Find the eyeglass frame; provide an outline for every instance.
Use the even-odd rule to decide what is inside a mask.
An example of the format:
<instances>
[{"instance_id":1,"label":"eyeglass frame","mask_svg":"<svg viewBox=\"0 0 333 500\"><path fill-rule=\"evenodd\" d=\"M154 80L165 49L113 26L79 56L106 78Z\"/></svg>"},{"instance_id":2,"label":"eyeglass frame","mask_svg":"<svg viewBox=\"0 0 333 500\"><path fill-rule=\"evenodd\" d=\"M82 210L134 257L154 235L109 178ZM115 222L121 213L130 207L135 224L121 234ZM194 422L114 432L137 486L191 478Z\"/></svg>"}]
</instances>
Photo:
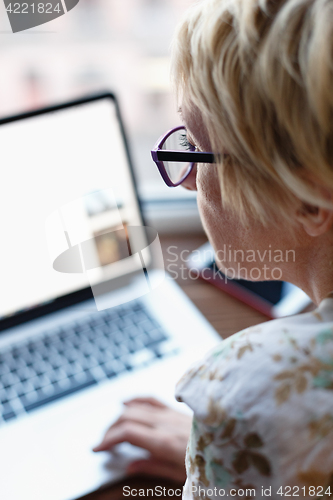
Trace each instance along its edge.
<instances>
[{"instance_id":1,"label":"eyeglass frame","mask_svg":"<svg viewBox=\"0 0 333 500\"><path fill-rule=\"evenodd\" d=\"M216 163L216 156L210 152L195 151L196 147L190 144L190 151L163 150L162 148L166 140L175 132L179 130L186 130L186 127L182 125L174 128L170 130L165 134L160 137L151 152L151 156L157 167L165 183L170 187L176 187L183 183L184 181L190 174L197 163L206 163L211 164ZM173 183L169 177L163 163L164 161L175 162L182 162L190 164L186 172L178 183Z\"/></svg>"}]
</instances>

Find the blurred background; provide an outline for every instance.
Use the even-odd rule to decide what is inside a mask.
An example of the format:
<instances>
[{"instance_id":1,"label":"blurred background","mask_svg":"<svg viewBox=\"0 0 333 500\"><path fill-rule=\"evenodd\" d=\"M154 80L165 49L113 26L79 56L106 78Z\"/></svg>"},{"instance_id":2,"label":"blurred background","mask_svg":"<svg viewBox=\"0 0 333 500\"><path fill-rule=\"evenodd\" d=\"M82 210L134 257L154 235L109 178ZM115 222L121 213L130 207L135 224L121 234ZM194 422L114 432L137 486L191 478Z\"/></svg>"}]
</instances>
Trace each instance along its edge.
<instances>
[{"instance_id":1,"label":"blurred background","mask_svg":"<svg viewBox=\"0 0 333 500\"><path fill-rule=\"evenodd\" d=\"M194 195L181 188L169 189L164 185L150 156L150 150L161 134L180 123L175 99L172 93L170 81L170 45L175 28L185 11L195 0L81 0L73 10L52 22L24 32L12 34L4 5L0 2L0 118L39 107L54 104L103 90L111 90L118 96L128 136L141 199L147 220L161 231L189 229L198 229L200 225Z\"/></svg>"}]
</instances>

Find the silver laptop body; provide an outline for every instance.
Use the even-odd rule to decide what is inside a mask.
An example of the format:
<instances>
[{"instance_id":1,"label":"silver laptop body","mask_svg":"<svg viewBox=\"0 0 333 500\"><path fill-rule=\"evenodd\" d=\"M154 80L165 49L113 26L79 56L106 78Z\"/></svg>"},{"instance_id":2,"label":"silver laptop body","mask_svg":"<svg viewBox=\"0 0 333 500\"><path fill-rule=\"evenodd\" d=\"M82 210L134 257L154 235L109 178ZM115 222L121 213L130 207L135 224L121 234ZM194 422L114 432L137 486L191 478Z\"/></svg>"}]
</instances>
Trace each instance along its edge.
<instances>
[{"instance_id":1,"label":"silver laptop body","mask_svg":"<svg viewBox=\"0 0 333 500\"><path fill-rule=\"evenodd\" d=\"M144 229L125 137L115 97L111 94L104 94L0 121L0 161L4 178L0 186L0 213L2 239L0 269L1 283L0 316L0 499L5 500L69 500L77 498L124 477L126 467L133 458L145 456L146 452L125 443L106 453L94 454L92 449L100 440L108 426L122 412L122 401L137 396L154 396L182 411L189 411L174 400L174 386L186 368L220 340L216 333L163 268L158 235L150 228Z\"/></svg>"}]
</instances>

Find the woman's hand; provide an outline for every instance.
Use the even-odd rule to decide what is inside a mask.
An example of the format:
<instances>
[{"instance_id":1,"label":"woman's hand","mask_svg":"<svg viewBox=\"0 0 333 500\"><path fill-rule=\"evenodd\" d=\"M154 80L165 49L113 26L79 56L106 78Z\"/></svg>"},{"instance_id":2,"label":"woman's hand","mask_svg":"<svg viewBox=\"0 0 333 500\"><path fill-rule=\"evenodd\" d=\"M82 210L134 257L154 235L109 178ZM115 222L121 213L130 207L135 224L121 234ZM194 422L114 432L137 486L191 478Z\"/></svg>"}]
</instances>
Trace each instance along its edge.
<instances>
[{"instance_id":1,"label":"woman's hand","mask_svg":"<svg viewBox=\"0 0 333 500\"><path fill-rule=\"evenodd\" d=\"M185 453L191 427L191 417L175 411L153 398L137 398L124 403L125 409L120 418L109 428L100 444L94 448L94 452L105 451L122 442L127 442L150 451L151 456L146 460L141 460L131 463L127 471L130 474L140 473L167 478L176 481L184 482L186 478L185 467Z\"/></svg>"}]
</instances>

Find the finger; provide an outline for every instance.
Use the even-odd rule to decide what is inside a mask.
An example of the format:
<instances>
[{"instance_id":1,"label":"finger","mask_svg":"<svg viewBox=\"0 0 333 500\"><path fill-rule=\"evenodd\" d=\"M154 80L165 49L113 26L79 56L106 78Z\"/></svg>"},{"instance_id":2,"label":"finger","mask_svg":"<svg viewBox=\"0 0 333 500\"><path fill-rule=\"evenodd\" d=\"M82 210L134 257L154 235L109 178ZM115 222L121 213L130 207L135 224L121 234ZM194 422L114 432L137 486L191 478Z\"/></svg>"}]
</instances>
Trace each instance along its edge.
<instances>
[{"instance_id":1,"label":"finger","mask_svg":"<svg viewBox=\"0 0 333 500\"><path fill-rule=\"evenodd\" d=\"M162 406L153 406L141 403L141 399L137 398L139 399L124 403L126 407L124 411L117 420L112 423L105 433L103 440L105 439L106 435L111 429L120 424L127 421L130 421L151 427L154 427L160 419L158 416L158 410L164 409L168 409L168 407L164 405L160 404ZM159 403L157 400L156 403Z\"/></svg>"},{"instance_id":2,"label":"finger","mask_svg":"<svg viewBox=\"0 0 333 500\"><path fill-rule=\"evenodd\" d=\"M133 445L147 450L153 455L158 458L161 456L165 455L165 451L168 444L168 440L164 439L162 434L160 432L146 426L131 422L125 422L115 427L112 427L106 434L102 442L92 450L96 452L106 451L118 444L124 442L128 442Z\"/></svg>"},{"instance_id":3,"label":"finger","mask_svg":"<svg viewBox=\"0 0 333 500\"><path fill-rule=\"evenodd\" d=\"M109 431L122 424L127 423L134 423L142 425L151 428L157 427L162 420L161 415L157 412L161 412L161 408L147 408L147 406L139 405L135 404L135 405L127 407L124 412L108 429L105 434L104 439Z\"/></svg>"},{"instance_id":4,"label":"finger","mask_svg":"<svg viewBox=\"0 0 333 500\"><path fill-rule=\"evenodd\" d=\"M149 405L160 408L168 408L168 406L167 406L158 400L152 397L139 397L122 403L126 406L130 406L134 404L144 404Z\"/></svg>"},{"instance_id":5,"label":"finger","mask_svg":"<svg viewBox=\"0 0 333 500\"><path fill-rule=\"evenodd\" d=\"M147 427L152 428L156 427L156 418L154 415L148 414L144 411L140 411L140 408L136 407L132 409L136 411L123 413L116 422L110 427L115 427L127 422L130 423L134 423L146 426Z\"/></svg>"},{"instance_id":6,"label":"finger","mask_svg":"<svg viewBox=\"0 0 333 500\"><path fill-rule=\"evenodd\" d=\"M128 475L139 474L144 474L157 477L166 478L174 481L185 482L186 476L185 465L182 467L163 461L155 460L142 460L131 463L127 470Z\"/></svg>"}]
</instances>

